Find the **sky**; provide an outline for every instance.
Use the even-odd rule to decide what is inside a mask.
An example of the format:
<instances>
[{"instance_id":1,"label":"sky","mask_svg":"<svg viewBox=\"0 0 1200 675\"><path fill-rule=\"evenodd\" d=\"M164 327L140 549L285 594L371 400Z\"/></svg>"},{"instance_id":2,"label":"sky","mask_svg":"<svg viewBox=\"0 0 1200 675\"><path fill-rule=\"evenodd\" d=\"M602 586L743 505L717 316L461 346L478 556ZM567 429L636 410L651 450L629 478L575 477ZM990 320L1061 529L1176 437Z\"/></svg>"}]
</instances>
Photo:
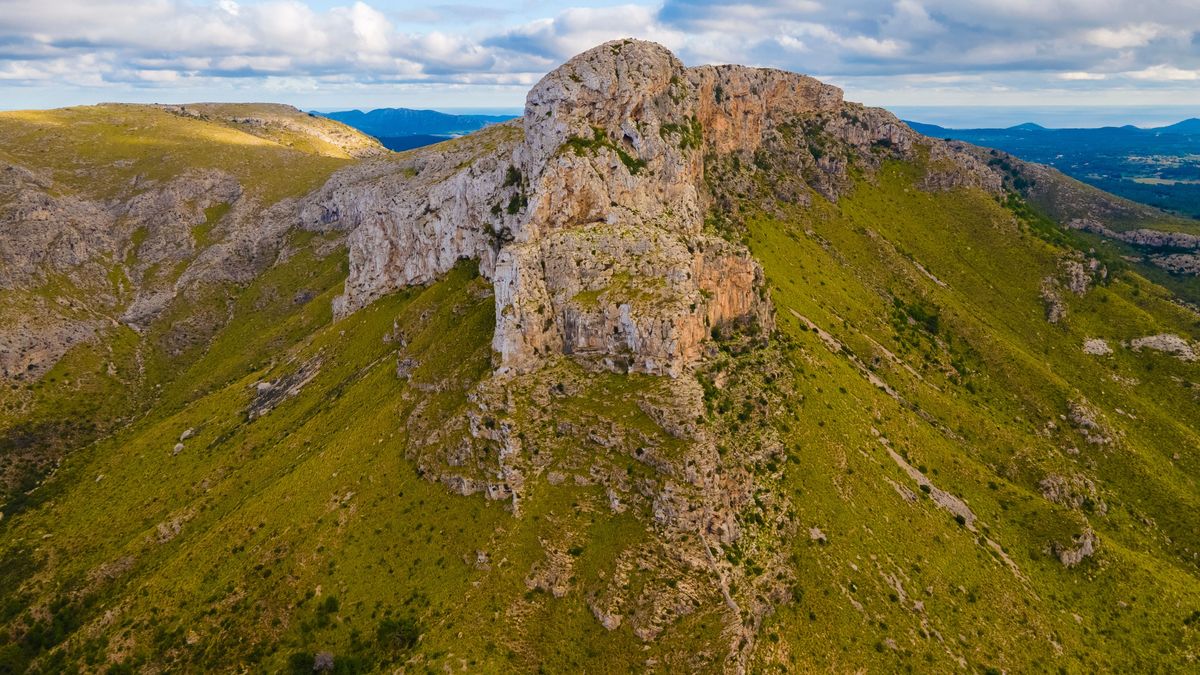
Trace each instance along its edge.
<instances>
[{"instance_id":1,"label":"sky","mask_svg":"<svg viewBox=\"0 0 1200 675\"><path fill-rule=\"evenodd\" d=\"M443 109L519 109L531 84L574 54L611 38L638 37L666 44L687 64L730 63L776 67L810 74L846 89L847 99L894 108L979 107L1018 109L1047 106L1190 110L1200 117L1200 0L812 0L605 2L518 0L496 3L387 0L0 0L0 109L41 108L101 102L277 101L317 110L403 106Z\"/></svg>"}]
</instances>

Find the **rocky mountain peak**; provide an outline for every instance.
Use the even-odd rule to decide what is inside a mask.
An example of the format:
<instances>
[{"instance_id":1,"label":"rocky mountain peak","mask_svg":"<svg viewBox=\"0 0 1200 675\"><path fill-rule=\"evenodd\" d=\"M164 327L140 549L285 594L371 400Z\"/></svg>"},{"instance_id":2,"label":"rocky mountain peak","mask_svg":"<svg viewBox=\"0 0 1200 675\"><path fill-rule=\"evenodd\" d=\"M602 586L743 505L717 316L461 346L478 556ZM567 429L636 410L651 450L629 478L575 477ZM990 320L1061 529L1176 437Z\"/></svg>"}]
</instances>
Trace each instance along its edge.
<instances>
[{"instance_id":1,"label":"rocky mountain peak","mask_svg":"<svg viewBox=\"0 0 1200 675\"><path fill-rule=\"evenodd\" d=\"M889 154L911 153L919 137L889 113L844 103L841 90L797 73L737 66L686 67L668 49L650 42L628 39L604 43L575 57L545 76L528 94L523 118L506 129L490 151L463 165L455 153L428 154L415 185L406 185L380 209L361 202L381 197L377 180L361 191L334 192L335 204L322 204L323 214L353 213L350 278L335 310L342 316L395 288L432 281L462 258L479 259L481 272L495 284L497 318L493 345L501 372L535 369L548 355L562 353L614 370L678 375L701 358L706 339L736 325L764 335L771 322L761 271L743 245L705 231L705 216L715 199L710 165L736 156L751 162L769 144L771 154L799 163L772 172L792 182L776 191L804 201L812 191L835 199L852 163L876 166ZM971 181L994 189L995 178L970 157L938 145L930 154L935 159L956 155L942 176L930 176L929 187L943 189ZM784 148L778 143L807 127L831 148Z\"/></svg>"},{"instance_id":2,"label":"rocky mountain peak","mask_svg":"<svg viewBox=\"0 0 1200 675\"><path fill-rule=\"evenodd\" d=\"M609 42L577 55L542 78L527 95L523 121L531 160L544 162L556 153L561 145L573 137L590 137L597 126L607 133L623 132L628 135L628 143L636 148L642 142L652 142L658 139L644 138L642 126L651 121L676 113L688 114L683 105L686 68L673 54L658 44L635 40Z\"/></svg>"},{"instance_id":3,"label":"rocky mountain peak","mask_svg":"<svg viewBox=\"0 0 1200 675\"><path fill-rule=\"evenodd\" d=\"M547 189L535 190L527 218L515 236L519 241L534 235L542 227L556 228L597 220L637 220L655 222L672 230L699 231L704 216L702 203L703 157L706 152L757 151L767 129L802 114L835 110L842 106L842 91L809 77L784 71L736 66L705 66L689 69L665 47L651 42L628 39L608 42L580 54L545 76L528 94L523 122L525 134L524 173ZM570 159L584 149L604 150L621 164L591 165L597 176L582 175L583 165ZM553 199L564 183L580 187L586 178L597 178L616 187L618 195L592 190L577 191L566 200Z\"/></svg>"}]
</instances>

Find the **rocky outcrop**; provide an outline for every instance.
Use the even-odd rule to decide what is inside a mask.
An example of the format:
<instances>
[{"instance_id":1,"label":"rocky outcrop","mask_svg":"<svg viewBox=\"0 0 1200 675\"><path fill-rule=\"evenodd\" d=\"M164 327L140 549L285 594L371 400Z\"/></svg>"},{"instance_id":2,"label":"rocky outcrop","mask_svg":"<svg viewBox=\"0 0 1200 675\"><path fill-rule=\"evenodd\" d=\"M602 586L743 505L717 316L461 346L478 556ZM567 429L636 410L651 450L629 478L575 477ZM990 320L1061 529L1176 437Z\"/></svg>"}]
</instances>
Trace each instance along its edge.
<instances>
[{"instance_id":1,"label":"rocky outcrop","mask_svg":"<svg viewBox=\"0 0 1200 675\"><path fill-rule=\"evenodd\" d=\"M1039 490L1043 497L1052 502L1078 510L1085 509L1103 515L1107 513L1108 507L1100 496L1098 489L1093 481L1081 475L1065 476L1057 474L1050 474L1038 483Z\"/></svg>"},{"instance_id":2,"label":"rocky outcrop","mask_svg":"<svg viewBox=\"0 0 1200 675\"><path fill-rule=\"evenodd\" d=\"M1118 232L1109 228L1097 220L1084 218L1071 220L1067 223L1068 227L1104 236L1108 238L1116 239L1136 246L1154 249L1200 250L1200 236L1182 232L1167 232L1143 228Z\"/></svg>"},{"instance_id":3,"label":"rocky outcrop","mask_svg":"<svg viewBox=\"0 0 1200 675\"><path fill-rule=\"evenodd\" d=\"M1106 238L1120 241L1146 251L1149 255L1145 259L1152 264L1174 274L1194 276L1200 274L1200 255L1194 252L1200 250L1200 236L1184 232L1162 231L1144 228L1122 231L1114 231L1095 218L1077 218L1066 223L1069 228L1097 234Z\"/></svg>"},{"instance_id":4,"label":"rocky outcrop","mask_svg":"<svg viewBox=\"0 0 1200 675\"><path fill-rule=\"evenodd\" d=\"M1062 565L1068 568L1074 567L1095 554L1098 541L1093 530L1089 529L1074 537L1071 545L1065 545L1055 542L1050 547L1052 554L1056 556Z\"/></svg>"},{"instance_id":5,"label":"rocky outcrop","mask_svg":"<svg viewBox=\"0 0 1200 675\"><path fill-rule=\"evenodd\" d=\"M496 249L516 225L521 180L511 161L522 136L521 126L510 123L495 126L468 137L441 144L432 149L368 163L339 172L300 209L302 226L316 230L347 230L352 263L344 294L334 301L336 316L345 316L391 290L433 282L461 259L478 259L481 273L491 279L495 265Z\"/></svg>"},{"instance_id":6,"label":"rocky outcrop","mask_svg":"<svg viewBox=\"0 0 1200 675\"><path fill-rule=\"evenodd\" d=\"M1149 262L1169 272L1176 274L1194 276L1200 276L1200 254L1173 253L1164 255L1149 255Z\"/></svg>"},{"instance_id":7,"label":"rocky outcrop","mask_svg":"<svg viewBox=\"0 0 1200 675\"><path fill-rule=\"evenodd\" d=\"M688 71L669 51L650 43L620 40L583 53L544 78L528 95L521 169L530 182L530 205L514 233L514 243L502 249L496 265L497 330L493 344L503 370L531 369L548 352L565 352L614 369L676 375L700 357L700 345L716 327L740 321L765 327L770 323L769 309L760 296L762 272L744 248L703 233L703 153L706 148L761 143L761 133L746 135L752 126L764 124L773 109L767 100L748 96L756 82L767 95L810 109L840 102L840 93L807 78L779 72L726 69L736 77L727 81L710 70ZM732 110L751 120L743 128L713 121ZM706 106L701 104L713 88L729 83L729 94Z\"/></svg>"},{"instance_id":8,"label":"rocky outcrop","mask_svg":"<svg viewBox=\"0 0 1200 675\"><path fill-rule=\"evenodd\" d=\"M1186 339L1174 334L1160 334L1132 339L1129 346L1135 351L1150 350L1170 354L1183 361L1193 361L1197 359L1196 351Z\"/></svg>"},{"instance_id":9,"label":"rocky outcrop","mask_svg":"<svg viewBox=\"0 0 1200 675\"><path fill-rule=\"evenodd\" d=\"M706 338L734 326L765 334L772 326L760 268L744 247L706 231L705 215L714 208L723 211L734 194L754 192L761 182L725 181L724 165L787 163L767 173L774 201L807 203L812 192L833 200L853 183L851 167L878 168L887 157L920 159L929 168L923 187L934 191L970 187L1000 193L1004 181L971 147L923 138L888 112L843 102L841 90L797 73L737 66L687 67L657 43L619 39L580 54L544 77L528 94L523 119L427 151L403 155L404 173L385 176L367 167L338 175L304 214L305 226L349 229L350 271L345 294L334 303L337 316L343 316L392 290L430 282L461 258L478 259L481 273L495 284L496 324L493 346L502 373L535 369L547 355L562 353L614 370L677 375L701 358Z\"/></svg>"},{"instance_id":10,"label":"rocky outcrop","mask_svg":"<svg viewBox=\"0 0 1200 675\"><path fill-rule=\"evenodd\" d=\"M1105 282L1108 278L1108 268L1095 258L1086 257L1078 253L1074 253L1059 260L1057 273L1043 278L1040 287L1040 295L1045 311L1046 318L1049 323L1057 324L1067 316L1067 305L1063 293L1069 292L1077 296L1084 296L1095 284Z\"/></svg>"}]
</instances>

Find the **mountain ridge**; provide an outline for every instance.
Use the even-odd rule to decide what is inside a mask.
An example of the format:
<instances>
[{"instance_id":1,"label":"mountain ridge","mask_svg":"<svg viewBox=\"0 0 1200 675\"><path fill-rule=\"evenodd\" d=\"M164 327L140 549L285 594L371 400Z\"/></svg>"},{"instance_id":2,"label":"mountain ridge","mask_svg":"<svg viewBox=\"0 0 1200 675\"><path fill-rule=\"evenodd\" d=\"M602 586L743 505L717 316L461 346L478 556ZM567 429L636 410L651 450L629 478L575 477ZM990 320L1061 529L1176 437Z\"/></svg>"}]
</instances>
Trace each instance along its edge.
<instances>
[{"instance_id":1,"label":"mountain ridge","mask_svg":"<svg viewBox=\"0 0 1200 675\"><path fill-rule=\"evenodd\" d=\"M1146 132L1163 132L1169 130L1187 133L1195 133L1200 126L1200 118L1188 118L1172 124L1153 127L1140 127L1130 124L1118 126L1114 125L1099 127L1049 127L1033 122L1025 122L1006 127L951 127L908 120L904 120L905 123L936 131L1074 131L1097 130L1132 130Z\"/></svg>"},{"instance_id":2,"label":"mountain ridge","mask_svg":"<svg viewBox=\"0 0 1200 675\"><path fill-rule=\"evenodd\" d=\"M337 111L317 114L343 123L375 137L399 137L415 135L459 135L479 130L485 126L508 121L513 116L466 114L451 114L432 110L404 108L380 108L364 112L359 110Z\"/></svg>"},{"instance_id":3,"label":"mountain ridge","mask_svg":"<svg viewBox=\"0 0 1200 675\"><path fill-rule=\"evenodd\" d=\"M1030 129L1019 126L1006 129L952 129L913 122L907 123L921 133L941 138L953 138L1011 153L1030 161L1048 164L1086 183L1126 198L1175 212L1183 217L1200 218L1200 186L1197 182L1196 152L1200 147L1200 139L1195 125L1186 120L1170 126L1144 129L1131 126L1075 129Z\"/></svg>"},{"instance_id":4,"label":"mountain ridge","mask_svg":"<svg viewBox=\"0 0 1200 675\"><path fill-rule=\"evenodd\" d=\"M4 254L29 265L22 279L0 279L5 317L103 315L91 334L0 389L2 448L38 453L64 420L122 418L64 449L51 476L7 498L0 521L0 618L9 640L0 655L15 671L97 667L312 672L318 660L340 670L684 670L695 672L876 669L1113 670L1188 667L1197 647L1197 398L1198 313L1146 274L1192 279L1152 262L1191 245L1194 227L997 151L920 136L887 112L845 102L839 89L798 74L733 66L686 67L661 45L619 39L575 56L531 89L524 116L432 147L362 158L326 158L212 121L151 109L90 111L113 143L97 153L89 127L41 153L46 117L0 119ZM44 214L91 203L92 192L140 219L103 224ZM28 259L10 233L50 229L62 262ZM1153 252L1128 261L1121 245Z\"/></svg>"}]
</instances>

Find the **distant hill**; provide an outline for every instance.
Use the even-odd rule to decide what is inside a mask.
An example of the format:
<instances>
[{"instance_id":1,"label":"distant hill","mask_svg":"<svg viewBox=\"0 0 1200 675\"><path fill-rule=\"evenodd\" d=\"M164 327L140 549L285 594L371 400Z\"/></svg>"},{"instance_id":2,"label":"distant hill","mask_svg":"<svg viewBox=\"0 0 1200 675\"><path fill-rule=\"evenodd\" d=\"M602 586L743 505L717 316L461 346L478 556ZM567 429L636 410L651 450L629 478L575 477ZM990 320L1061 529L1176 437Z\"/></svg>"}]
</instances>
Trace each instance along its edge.
<instances>
[{"instance_id":1,"label":"distant hill","mask_svg":"<svg viewBox=\"0 0 1200 675\"><path fill-rule=\"evenodd\" d=\"M915 131L933 137L960 140L1005 151L1025 160L1048 164L1077 179L1123 197L1200 219L1200 142L1200 119L1193 118L1167 126L1145 129L1129 125L1118 127L1063 129L1049 129L1034 123L1025 123L1003 129L951 129L936 125L907 122Z\"/></svg>"},{"instance_id":2,"label":"distant hill","mask_svg":"<svg viewBox=\"0 0 1200 675\"><path fill-rule=\"evenodd\" d=\"M1200 136L1200 118L1191 118L1171 125L1150 130L1162 133L1196 134Z\"/></svg>"},{"instance_id":3,"label":"distant hill","mask_svg":"<svg viewBox=\"0 0 1200 675\"><path fill-rule=\"evenodd\" d=\"M514 116L478 115L457 115L428 110L400 108L385 108L364 112L355 110L321 113L325 117L338 121L380 139L419 136L442 137L460 135L476 131L490 125L509 120Z\"/></svg>"},{"instance_id":4,"label":"distant hill","mask_svg":"<svg viewBox=\"0 0 1200 675\"><path fill-rule=\"evenodd\" d=\"M378 137L377 140L385 147L390 150L397 152L401 152L434 144L448 140L454 137L449 135L440 135L418 134L419 135L397 136L393 137L387 136Z\"/></svg>"}]
</instances>

